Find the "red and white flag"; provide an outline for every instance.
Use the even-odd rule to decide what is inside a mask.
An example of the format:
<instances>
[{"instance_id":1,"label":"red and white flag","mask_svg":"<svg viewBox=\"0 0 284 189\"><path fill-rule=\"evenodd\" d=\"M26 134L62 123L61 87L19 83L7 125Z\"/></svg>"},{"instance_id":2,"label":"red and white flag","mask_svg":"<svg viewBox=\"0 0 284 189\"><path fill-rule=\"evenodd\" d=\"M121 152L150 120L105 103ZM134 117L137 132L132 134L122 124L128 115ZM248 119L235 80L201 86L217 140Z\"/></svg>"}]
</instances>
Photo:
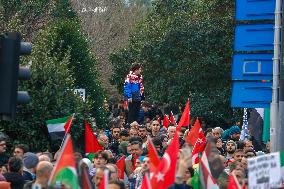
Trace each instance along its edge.
<instances>
[{"instance_id":1,"label":"red and white flag","mask_svg":"<svg viewBox=\"0 0 284 189\"><path fill-rule=\"evenodd\" d=\"M152 188L149 178L148 174L146 174L148 173L144 174L142 182L140 189L152 189Z\"/></svg>"},{"instance_id":2,"label":"red and white flag","mask_svg":"<svg viewBox=\"0 0 284 189\"><path fill-rule=\"evenodd\" d=\"M175 175L176 169L177 159L179 151L179 146L178 133L176 132L171 142L163 156L163 157L153 176L151 178L151 184L152 188L167 188L174 183L175 179Z\"/></svg>"},{"instance_id":3,"label":"red and white flag","mask_svg":"<svg viewBox=\"0 0 284 189\"><path fill-rule=\"evenodd\" d=\"M157 152L155 147L152 142L151 138L149 136L147 145L148 149L148 153L150 165L150 172L153 173L154 173L157 168L158 167L160 162L160 158Z\"/></svg>"},{"instance_id":4,"label":"red and white flag","mask_svg":"<svg viewBox=\"0 0 284 189\"><path fill-rule=\"evenodd\" d=\"M242 189L242 188L238 181L234 172L234 170L229 176L227 189Z\"/></svg>"},{"instance_id":5,"label":"red and white flag","mask_svg":"<svg viewBox=\"0 0 284 189\"><path fill-rule=\"evenodd\" d=\"M170 124L171 123L167 115L165 114L164 113L163 121L163 125L165 128L169 128L168 127Z\"/></svg>"},{"instance_id":6,"label":"red and white flag","mask_svg":"<svg viewBox=\"0 0 284 189\"><path fill-rule=\"evenodd\" d=\"M119 173L118 172L118 176L120 179L124 179L124 172L125 160L125 156L122 156L116 163L116 165L118 169Z\"/></svg>"},{"instance_id":7,"label":"red and white flag","mask_svg":"<svg viewBox=\"0 0 284 189\"><path fill-rule=\"evenodd\" d=\"M104 170L104 174L99 186L99 189L108 189L109 177L108 179L109 171L108 170Z\"/></svg>"},{"instance_id":8,"label":"red and white flag","mask_svg":"<svg viewBox=\"0 0 284 189\"><path fill-rule=\"evenodd\" d=\"M176 122L173 114L171 110L170 115L170 122L175 126L177 126L177 123Z\"/></svg>"},{"instance_id":9,"label":"red and white flag","mask_svg":"<svg viewBox=\"0 0 284 189\"><path fill-rule=\"evenodd\" d=\"M190 120L190 102L188 99L188 102L187 102L182 115L180 120L178 124L177 130L179 131L182 126L189 126Z\"/></svg>"},{"instance_id":10,"label":"red and white flag","mask_svg":"<svg viewBox=\"0 0 284 189\"><path fill-rule=\"evenodd\" d=\"M198 163L199 161L198 155L204 151L206 144L206 136L205 138L204 134L202 130L198 133L198 137L199 137L196 141L195 145L193 146L192 155L192 163L193 165Z\"/></svg>"}]
</instances>

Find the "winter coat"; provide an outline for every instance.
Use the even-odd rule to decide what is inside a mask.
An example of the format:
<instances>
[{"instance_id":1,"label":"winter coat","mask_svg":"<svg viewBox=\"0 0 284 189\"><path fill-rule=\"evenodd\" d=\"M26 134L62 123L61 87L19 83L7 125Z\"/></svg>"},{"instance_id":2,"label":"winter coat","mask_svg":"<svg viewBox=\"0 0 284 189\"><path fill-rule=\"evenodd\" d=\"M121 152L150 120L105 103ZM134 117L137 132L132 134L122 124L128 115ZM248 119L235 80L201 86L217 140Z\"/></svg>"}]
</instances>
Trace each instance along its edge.
<instances>
[{"instance_id":1,"label":"winter coat","mask_svg":"<svg viewBox=\"0 0 284 189\"><path fill-rule=\"evenodd\" d=\"M132 99L132 101L140 101L144 100L144 88L142 83L143 79L142 75L138 75L140 76L133 74L133 73L131 70L130 72L127 76L125 80L124 87L124 95L125 99Z\"/></svg>"},{"instance_id":2,"label":"winter coat","mask_svg":"<svg viewBox=\"0 0 284 189\"><path fill-rule=\"evenodd\" d=\"M11 189L23 189L23 188L25 181L23 176L18 172L6 172L8 173L4 173L3 175L6 179L8 183L9 181L11 184Z\"/></svg>"}]
</instances>

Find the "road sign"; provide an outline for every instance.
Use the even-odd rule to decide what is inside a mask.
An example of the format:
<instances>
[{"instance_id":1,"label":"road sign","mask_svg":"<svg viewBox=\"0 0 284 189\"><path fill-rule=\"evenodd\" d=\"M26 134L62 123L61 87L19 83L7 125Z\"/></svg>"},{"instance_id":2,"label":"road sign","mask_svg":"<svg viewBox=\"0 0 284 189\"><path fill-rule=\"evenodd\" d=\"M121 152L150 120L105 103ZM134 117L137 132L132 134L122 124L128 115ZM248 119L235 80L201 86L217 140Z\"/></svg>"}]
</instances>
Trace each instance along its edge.
<instances>
[{"instance_id":1,"label":"road sign","mask_svg":"<svg viewBox=\"0 0 284 189\"><path fill-rule=\"evenodd\" d=\"M85 89L75 89L74 91L74 95L75 94L79 95L81 99L85 102L85 93L86 95Z\"/></svg>"},{"instance_id":2,"label":"road sign","mask_svg":"<svg viewBox=\"0 0 284 189\"><path fill-rule=\"evenodd\" d=\"M276 0L236 0L236 20L273 20L274 18L274 13Z\"/></svg>"},{"instance_id":3,"label":"road sign","mask_svg":"<svg viewBox=\"0 0 284 189\"><path fill-rule=\"evenodd\" d=\"M273 44L274 38L274 25L272 24L251 24L247 25L237 25L235 31L234 50L237 51L260 51L273 50L274 48Z\"/></svg>"},{"instance_id":4,"label":"road sign","mask_svg":"<svg viewBox=\"0 0 284 189\"><path fill-rule=\"evenodd\" d=\"M272 63L273 65L272 57L273 59L273 54L235 54L233 57L232 76L232 80L251 80L249 81L255 80L253 81L260 80L272 80L273 74Z\"/></svg>"},{"instance_id":5,"label":"road sign","mask_svg":"<svg viewBox=\"0 0 284 189\"><path fill-rule=\"evenodd\" d=\"M269 108L272 98L272 82L252 82L234 81L233 84L232 94L231 105L232 107L251 108Z\"/></svg>"}]
</instances>

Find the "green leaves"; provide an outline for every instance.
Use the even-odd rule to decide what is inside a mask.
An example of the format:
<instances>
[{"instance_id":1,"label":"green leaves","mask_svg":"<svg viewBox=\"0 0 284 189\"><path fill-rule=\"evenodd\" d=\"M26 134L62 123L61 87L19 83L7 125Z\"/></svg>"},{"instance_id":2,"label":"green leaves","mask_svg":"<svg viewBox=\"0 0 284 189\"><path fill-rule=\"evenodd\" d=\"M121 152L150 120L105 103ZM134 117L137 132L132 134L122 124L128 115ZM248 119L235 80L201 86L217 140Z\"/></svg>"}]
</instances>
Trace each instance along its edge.
<instances>
[{"instance_id":1,"label":"green leaves","mask_svg":"<svg viewBox=\"0 0 284 189\"><path fill-rule=\"evenodd\" d=\"M106 127L106 114L101 107L103 105L104 93L98 81L97 72L95 69L96 61L90 50L89 41L81 32L80 24L68 0L51 1L47 0L30 0L26 1L10 0L5 0L3 4L5 6L0 6L0 16L7 20L0 26L6 30L17 30L22 32L23 36L32 40L33 46L32 55L28 57L23 58L21 63L26 65L31 61L30 67L32 72L31 80L20 82L19 89L27 89L31 97L31 101L29 104L17 107L17 111L16 120L9 122L0 121L0 130L4 130L12 140L12 142L19 142L28 144L32 151L42 150L46 150L49 146L47 129L45 123L46 120L62 117L76 113L75 119L72 125L71 130L72 135L76 142L76 147L82 147L81 139L83 135L84 127L84 120L90 116L95 117L99 127ZM77 88L82 88L86 89L86 97L87 101L83 102L73 91Z\"/></svg>"},{"instance_id":2,"label":"green leaves","mask_svg":"<svg viewBox=\"0 0 284 189\"><path fill-rule=\"evenodd\" d=\"M231 74L230 58L232 54L233 28L233 3L230 1L221 2L218 0L185 1L181 0L158 0L155 3L152 11L143 23L138 24L131 35L129 46L127 50L122 50L111 56L111 60L115 68L114 78L124 78L125 74L125 69L128 70L130 65L134 60L143 63L143 72L145 89L147 100L156 103L184 103L191 95L192 101L192 114L198 116L204 116L209 123L216 119L222 118L224 121L218 121L222 124L231 120L233 115L229 102L230 96L230 72ZM123 83L121 79L117 79L116 83L120 88Z\"/></svg>"}]
</instances>

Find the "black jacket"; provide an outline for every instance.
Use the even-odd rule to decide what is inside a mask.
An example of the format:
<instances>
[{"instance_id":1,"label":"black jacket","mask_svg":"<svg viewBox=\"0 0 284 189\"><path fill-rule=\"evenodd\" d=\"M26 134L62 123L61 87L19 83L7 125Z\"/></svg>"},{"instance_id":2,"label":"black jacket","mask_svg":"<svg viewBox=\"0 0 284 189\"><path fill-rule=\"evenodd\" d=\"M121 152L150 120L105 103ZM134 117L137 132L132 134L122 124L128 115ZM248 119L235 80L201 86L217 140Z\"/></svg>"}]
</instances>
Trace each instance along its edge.
<instances>
[{"instance_id":1,"label":"black jacket","mask_svg":"<svg viewBox=\"0 0 284 189\"><path fill-rule=\"evenodd\" d=\"M9 181L11 184L11 189L23 189L23 187L25 182L23 177L20 173L16 172L6 172L8 173L4 173L3 175L6 179L8 183Z\"/></svg>"}]
</instances>

